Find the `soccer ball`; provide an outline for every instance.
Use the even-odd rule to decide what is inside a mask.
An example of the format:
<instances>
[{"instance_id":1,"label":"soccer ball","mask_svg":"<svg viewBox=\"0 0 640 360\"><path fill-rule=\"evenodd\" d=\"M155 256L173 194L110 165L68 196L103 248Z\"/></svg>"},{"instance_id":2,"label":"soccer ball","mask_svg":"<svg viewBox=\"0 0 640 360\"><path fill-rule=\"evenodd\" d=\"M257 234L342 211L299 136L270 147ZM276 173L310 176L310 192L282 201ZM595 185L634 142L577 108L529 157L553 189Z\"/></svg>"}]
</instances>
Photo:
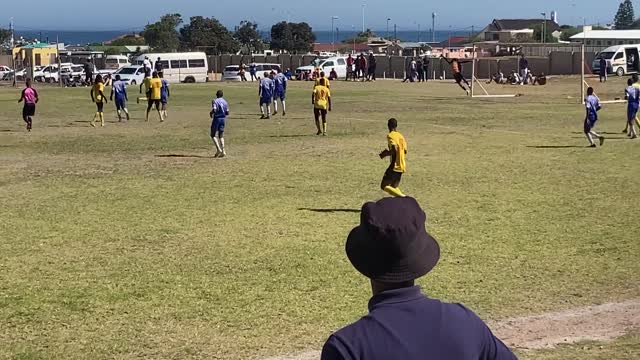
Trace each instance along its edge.
<instances>
[{"instance_id":1,"label":"soccer ball","mask_svg":"<svg viewBox=\"0 0 640 360\"><path fill-rule=\"evenodd\" d=\"M439 80L444 80L443 76L441 76L440 75Z\"/></svg>"}]
</instances>

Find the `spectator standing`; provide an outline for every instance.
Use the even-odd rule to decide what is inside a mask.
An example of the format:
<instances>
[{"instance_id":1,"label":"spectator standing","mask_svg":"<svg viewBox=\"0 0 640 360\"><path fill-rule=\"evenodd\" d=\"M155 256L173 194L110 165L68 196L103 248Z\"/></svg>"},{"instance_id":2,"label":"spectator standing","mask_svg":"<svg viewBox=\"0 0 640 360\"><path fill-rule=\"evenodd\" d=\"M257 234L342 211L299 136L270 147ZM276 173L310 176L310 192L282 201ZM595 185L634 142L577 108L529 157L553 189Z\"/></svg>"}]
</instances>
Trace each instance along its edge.
<instances>
[{"instance_id":1,"label":"spectator standing","mask_svg":"<svg viewBox=\"0 0 640 360\"><path fill-rule=\"evenodd\" d=\"M418 77L418 82L423 82L424 80L424 72L423 63L421 59L419 57L417 61L416 60Z\"/></svg>"},{"instance_id":2,"label":"spectator standing","mask_svg":"<svg viewBox=\"0 0 640 360\"><path fill-rule=\"evenodd\" d=\"M375 57L371 52L369 56L368 75L368 80L371 81L376 81L376 73L377 63Z\"/></svg>"},{"instance_id":3,"label":"spectator standing","mask_svg":"<svg viewBox=\"0 0 640 360\"><path fill-rule=\"evenodd\" d=\"M425 82L428 81L429 75L430 60L429 57L425 56L424 57L422 62L423 66L423 70L425 77Z\"/></svg>"},{"instance_id":4,"label":"spectator standing","mask_svg":"<svg viewBox=\"0 0 640 360\"><path fill-rule=\"evenodd\" d=\"M420 287L414 285L415 280L429 273L436 265L440 257L440 249L437 241L425 229L426 215L414 198L386 198L375 203L368 203L363 206L360 216L360 225L353 229L347 238L346 247L347 256L354 267L370 280L373 296L369 302L369 314L332 335L324 345L321 356L321 360L371 360L394 359L412 360L433 359L516 360L515 356L499 339L494 336L488 326L473 312L461 304L450 304L429 298L423 294Z\"/></svg>"},{"instance_id":5,"label":"spectator standing","mask_svg":"<svg viewBox=\"0 0 640 360\"><path fill-rule=\"evenodd\" d=\"M368 69L368 62L366 56L363 54L362 53L360 58L361 66L360 64L361 69L361 73L360 75L363 82L366 78Z\"/></svg>"},{"instance_id":6,"label":"spectator standing","mask_svg":"<svg viewBox=\"0 0 640 360\"><path fill-rule=\"evenodd\" d=\"M258 81L257 76L257 65L255 62L255 58L252 58L252 61L250 65L249 66L250 75L252 83L255 79L255 81Z\"/></svg>"},{"instance_id":7,"label":"spectator standing","mask_svg":"<svg viewBox=\"0 0 640 360\"><path fill-rule=\"evenodd\" d=\"M519 63L521 85L527 84L528 82L529 63L524 54L522 54Z\"/></svg>"},{"instance_id":8,"label":"spectator standing","mask_svg":"<svg viewBox=\"0 0 640 360\"><path fill-rule=\"evenodd\" d=\"M164 68L160 57L158 57L155 63L155 65L154 67L156 72L160 74L161 73L163 72Z\"/></svg>"},{"instance_id":9,"label":"spectator standing","mask_svg":"<svg viewBox=\"0 0 640 360\"><path fill-rule=\"evenodd\" d=\"M353 76L354 81L357 81L358 77L359 79L361 68L361 57L362 56L358 55L355 60L355 69L353 75Z\"/></svg>"},{"instance_id":10,"label":"spectator standing","mask_svg":"<svg viewBox=\"0 0 640 360\"><path fill-rule=\"evenodd\" d=\"M410 69L412 82L416 81L418 73L417 72L417 63L414 58L412 58L410 64Z\"/></svg>"},{"instance_id":11,"label":"spectator standing","mask_svg":"<svg viewBox=\"0 0 640 360\"><path fill-rule=\"evenodd\" d=\"M608 67L607 60L603 57L601 57L599 61L599 79L601 83L607 81Z\"/></svg>"},{"instance_id":12,"label":"spectator standing","mask_svg":"<svg viewBox=\"0 0 640 360\"><path fill-rule=\"evenodd\" d=\"M92 85L93 83L93 72L94 68L92 63L90 59L87 59L87 60L84 66L85 76L85 81L87 85Z\"/></svg>"},{"instance_id":13,"label":"spectator standing","mask_svg":"<svg viewBox=\"0 0 640 360\"><path fill-rule=\"evenodd\" d=\"M347 82L352 75L354 62L354 59L350 53L347 58L347 65L346 80Z\"/></svg>"}]
</instances>

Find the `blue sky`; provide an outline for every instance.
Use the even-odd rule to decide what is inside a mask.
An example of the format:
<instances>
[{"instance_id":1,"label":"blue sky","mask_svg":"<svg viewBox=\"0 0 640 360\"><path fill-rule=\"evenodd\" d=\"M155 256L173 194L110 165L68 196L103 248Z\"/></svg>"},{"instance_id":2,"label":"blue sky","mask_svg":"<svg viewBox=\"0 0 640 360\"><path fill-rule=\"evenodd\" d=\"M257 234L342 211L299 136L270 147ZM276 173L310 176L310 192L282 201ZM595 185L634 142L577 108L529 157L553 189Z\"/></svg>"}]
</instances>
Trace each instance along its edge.
<instances>
[{"instance_id":1,"label":"blue sky","mask_svg":"<svg viewBox=\"0 0 640 360\"><path fill-rule=\"evenodd\" d=\"M264 29L281 20L308 21L316 30L331 30L331 16L339 16L334 25L344 30L360 29L362 25L362 2L357 0L286 0L276 1L254 0L237 1L225 0L118 0L97 1L59 0L30 0L28 4L17 1L2 1L0 26L8 28L9 18L13 16L18 30L110 30L139 29L149 22L155 22L163 13L178 12L186 18L193 15L214 16L230 28L244 19L255 21ZM390 24L398 23L398 30L415 30L420 23L422 29L431 28L431 12L438 13L436 29L465 29L472 26L484 26L494 18L530 18L541 17L540 12L558 11L559 23L582 24L584 17L590 23L610 23L617 9L618 1L574 0L540 0L534 1L512 0L458 0L449 2L416 0L366 0L365 19L366 26L375 29L385 29L387 17L392 19Z\"/></svg>"}]
</instances>

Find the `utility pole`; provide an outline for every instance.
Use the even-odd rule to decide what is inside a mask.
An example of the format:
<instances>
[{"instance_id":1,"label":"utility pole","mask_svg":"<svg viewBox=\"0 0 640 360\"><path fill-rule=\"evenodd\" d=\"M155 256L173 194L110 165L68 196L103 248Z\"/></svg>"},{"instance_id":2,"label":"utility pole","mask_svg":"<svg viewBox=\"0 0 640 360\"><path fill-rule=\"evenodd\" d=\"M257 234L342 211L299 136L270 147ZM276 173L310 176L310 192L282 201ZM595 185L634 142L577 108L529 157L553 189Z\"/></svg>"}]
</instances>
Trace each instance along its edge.
<instances>
[{"instance_id":1,"label":"utility pole","mask_svg":"<svg viewBox=\"0 0 640 360\"><path fill-rule=\"evenodd\" d=\"M418 42L421 42L421 26L422 25L418 24Z\"/></svg>"},{"instance_id":2,"label":"utility pole","mask_svg":"<svg viewBox=\"0 0 640 360\"><path fill-rule=\"evenodd\" d=\"M397 24L394 24L394 40L396 41L398 40L397 33Z\"/></svg>"},{"instance_id":3,"label":"utility pole","mask_svg":"<svg viewBox=\"0 0 640 360\"><path fill-rule=\"evenodd\" d=\"M435 43L435 24L436 14L434 11L432 14L432 43Z\"/></svg>"},{"instance_id":4,"label":"utility pole","mask_svg":"<svg viewBox=\"0 0 640 360\"><path fill-rule=\"evenodd\" d=\"M366 5L363 1L362 8L362 33L365 33L365 9Z\"/></svg>"},{"instance_id":5,"label":"utility pole","mask_svg":"<svg viewBox=\"0 0 640 360\"><path fill-rule=\"evenodd\" d=\"M13 86L17 86L17 83L15 73L17 71L16 67L15 58L13 52L13 51L15 44L15 32L14 27L15 29L14 23L14 19L15 18L11 17L10 22L10 27L11 37L10 41L11 47L12 69L14 70L13 82Z\"/></svg>"},{"instance_id":6,"label":"utility pole","mask_svg":"<svg viewBox=\"0 0 640 360\"><path fill-rule=\"evenodd\" d=\"M391 19L392 18L387 18L387 21L386 26L387 24L386 31L386 39L389 40L389 23Z\"/></svg>"},{"instance_id":7,"label":"utility pole","mask_svg":"<svg viewBox=\"0 0 640 360\"><path fill-rule=\"evenodd\" d=\"M62 78L62 72L60 55L59 42L59 37L57 34L56 39L56 53L58 68L58 79L59 85L61 88L63 83Z\"/></svg>"}]
</instances>

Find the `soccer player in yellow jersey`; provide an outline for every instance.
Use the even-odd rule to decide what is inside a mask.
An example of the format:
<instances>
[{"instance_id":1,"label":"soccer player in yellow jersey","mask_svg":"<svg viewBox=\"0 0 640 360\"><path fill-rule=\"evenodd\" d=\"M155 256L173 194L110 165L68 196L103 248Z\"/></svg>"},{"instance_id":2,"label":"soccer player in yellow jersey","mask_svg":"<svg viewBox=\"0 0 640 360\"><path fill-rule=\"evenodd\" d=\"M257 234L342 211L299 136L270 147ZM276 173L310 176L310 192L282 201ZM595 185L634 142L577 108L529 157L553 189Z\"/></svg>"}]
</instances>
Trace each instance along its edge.
<instances>
[{"instance_id":1,"label":"soccer player in yellow jersey","mask_svg":"<svg viewBox=\"0 0 640 360\"><path fill-rule=\"evenodd\" d=\"M329 88L326 85L326 79L321 78L318 85L314 87L312 95L312 103L314 106L314 111L315 123L318 131L317 135L321 135L327 136L327 112L332 110L331 96ZM322 118L322 129L320 126L320 118Z\"/></svg>"},{"instance_id":2,"label":"soccer player in yellow jersey","mask_svg":"<svg viewBox=\"0 0 640 360\"><path fill-rule=\"evenodd\" d=\"M153 78L149 82L148 100L148 104L146 114L146 121L149 122L149 115L151 110L154 105L158 113L161 122L165 121L161 112L161 99L162 81L159 76L157 72L153 72Z\"/></svg>"},{"instance_id":3,"label":"soccer player in yellow jersey","mask_svg":"<svg viewBox=\"0 0 640 360\"><path fill-rule=\"evenodd\" d=\"M388 148L381 152L379 156L382 160L387 157L391 157L391 162L389 167L385 173L381 185L382 190L395 197L406 197L399 188L402 176L406 169L407 144L403 135L397 131L398 122L395 118L388 119L388 125L389 133L387 137L388 143Z\"/></svg>"},{"instance_id":4,"label":"soccer player in yellow jersey","mask_svg":"<svg viewBox=\"0 0 640 360\"><path fill-rule=\"evenodd\" d=\"M103 115L104 104L107 103L107 99L104 93L104 89L105 87L101 75L96 75L95 82L90 92L92 100L97 106L97 111L94 116L93 120L89 123L93 127L95 127L96 118L99 118L101 122L101 126L104 127L104 113Z\"/></svg>"},{"instance_id":5,"label":"soccer player in yellow jersey","mask_svg":"<svg viewBox=\"0 0 640 360\"><path fill-rule=\"evenodd\" d=\"M142 94L142 90L144 86L145 90L145 97L138 97L136 100L138 104L142 101L146 101L149 99L150 89L150 84L152 79L152 75L151 72L145 70L145 77L140 85L140 94Z\"/></svg>"},{"instance_id":6,"label":"soccer player in yellow jersey","mask_svg":"<svg viewBox=\"0 0 640 360\"><path fill-rule=\"evenodd\" d=\"M315 86L317 86L321 83L319 82L324 79L325 84L324 86L330 89L330 82L328 78L326 76L324 72L320 72L319 77L318 76L315 80Z\"/></svg>"}]
</instances>

